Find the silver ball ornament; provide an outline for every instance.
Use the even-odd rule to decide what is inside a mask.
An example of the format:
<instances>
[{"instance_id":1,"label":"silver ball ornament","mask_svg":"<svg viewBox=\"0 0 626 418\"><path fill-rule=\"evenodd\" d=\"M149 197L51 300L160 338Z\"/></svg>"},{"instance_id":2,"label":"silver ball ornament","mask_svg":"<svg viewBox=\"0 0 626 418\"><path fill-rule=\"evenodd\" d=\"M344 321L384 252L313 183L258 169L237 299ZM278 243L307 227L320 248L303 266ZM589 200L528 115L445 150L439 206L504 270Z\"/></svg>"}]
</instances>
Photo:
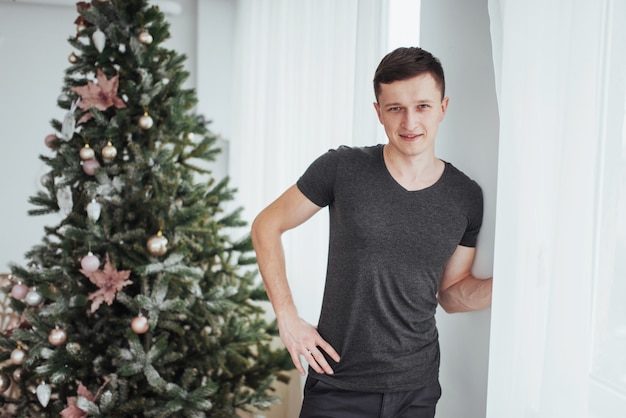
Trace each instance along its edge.
<instances>
[{"instance_id":1,"label":"silver ball ornament","mask_svg":"<svg viewBox=\"0 0 626 418\"><path fill-rule=\"evenodd\" d=\"M43 296L35 289L30 289L25 298L25 303L29 305L30 306L36 306L40 304L43 300Z\"/></svg>"},{"instance_id":2,"label":"silver ball ornament","mask_svg":"<svg viewBox=\"0 0 626 418\"><path fill-rule=\"evenodd\" d=\"M14 381L19 382L22 378L24 371L24 369L20 367L21 368L17 368L13 371L12 376Z\"/></svg>"},{"instance_id":3,"label":"silver ball ornament","mask_svg":"<svg viewBox=\"0 0 626 418\"><path fill-rule=\"evenodd\" d=\"M72 64L73 64L77 63L78 59L78 57L73 51L68 57L68 61Z\"/></svg>"},{"instance_id":4,"label":"silver ball ornament","mask_svg":"<svg viewBox=\"0 0 626 418\"><path fill-rule=\"evenodd\" d=\"M157 234L149 238L147 242L146 246L150 254L156 256L161 256L165 254L167 250L168 239L162 235L161 230Z\"/></svg>"},{"instance_id":5,"label":"silver ball ornament","mask_svg":"<svg viewBox=\"0 0 626 418\"><path fill-rule=\"evenodd\" d=\"M131 321L131 329L137 334L143 334L147 332L149 328L149 324L148 320L145 316L141 315L140 315L136 317Z\"/></svg>"},{"instance_id":6,"label":"silver ball ornament","mask_svg":"<svg viewBox=\"0 0 626 418\"><path fill-rule=\"evenodd\" d=\"M76 357L82 355L81 349L81 345L78 343L74 342L71 342L67 343L65 348L69 354Z\"/></svg>"},{"instance_id":7,"label":"silver ball ornament","mask_svg":"<svg viewBox=\"0 0 626 418\"><path fill-rule=\"evenodd\" d=\"M146 130L150 129L153 125L154 123L153 119L149 116L147 112L145 114L140 117L138 121L139 125L142 129Z\"/></svg>"}]
</instances>

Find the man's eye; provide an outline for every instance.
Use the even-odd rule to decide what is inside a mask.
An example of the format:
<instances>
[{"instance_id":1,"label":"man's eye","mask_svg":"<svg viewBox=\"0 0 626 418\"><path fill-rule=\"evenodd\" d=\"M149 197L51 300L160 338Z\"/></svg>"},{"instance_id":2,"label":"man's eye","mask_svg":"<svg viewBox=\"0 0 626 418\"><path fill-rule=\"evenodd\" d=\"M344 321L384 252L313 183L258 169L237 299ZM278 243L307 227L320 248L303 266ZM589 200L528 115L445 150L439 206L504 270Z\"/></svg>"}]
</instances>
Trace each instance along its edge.
<instances>
[{"instance_id":1,"label":"man's eye","mask_svg":"<svg viewBox=\"0 0 626 418\"><path fill-rule=\"evenodd\" d=\"M426 104L420 104L418 107L418 108L423 110L424 109L430 108L430 105Z\"/></svg>"},{"instance_id":2,"label":"man's eye","mask_svg":"<svg viewBox=\"0 0 626 418\"><path fill-rule=\"evenodd\" d=\"M401 108L399 107L392 107L388 108L388 111L392 112L396 112L400 111Z\"/></svg>"}]
</instances>

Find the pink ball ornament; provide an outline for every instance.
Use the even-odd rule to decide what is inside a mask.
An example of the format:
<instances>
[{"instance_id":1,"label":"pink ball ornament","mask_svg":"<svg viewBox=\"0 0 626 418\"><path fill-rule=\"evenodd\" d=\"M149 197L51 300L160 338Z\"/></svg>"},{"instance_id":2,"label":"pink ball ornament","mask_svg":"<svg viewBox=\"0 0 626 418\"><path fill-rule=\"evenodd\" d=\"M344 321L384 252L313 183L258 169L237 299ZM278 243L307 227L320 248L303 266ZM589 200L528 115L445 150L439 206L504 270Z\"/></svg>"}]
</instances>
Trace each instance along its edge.
<instances>
[{"instance_id":1,"label":"pink ball ornament","mask_svg":"<svg viewBox=\"0 0 626 418\"><path fill-rule=\"evenodd\" d=\"M17 382L21 381L22 377L24 373L24 369L22 368L17 368L12 372L13 380L15 380Z\"/></svg>"},{"instance_id":2,"label":"pink ball ornament","mask_svg":"<svg viewBox=\"0 0 626 418\"><path fill-rule=\"evenodd\" d=\"M52 134L45 136L45 145L49 148L53 149L54 148L53 143L58 139L56 135Z\"/></svg>"},{"instance_id":3,"label":"pink ball ornament","mask_svg":"<svg viewBox=\"0 0 626 418\"><path fill-rule=\"evenodd\" d=\"M12 297L16 299L17 300L24 300L29 290L28 286L25 285L21 283L18 283L12 287L11 293Z\"/></svg>"},{"instance_id":4,"label":"pink ball ornament","mask_svg":"<svg viewBox=\"0 0 626 418\"><path fill-rule=\"evenodd\" d=\"M90 251L88 254L81 259L81 267L84 271L89 272L93 272L99 269L100 263L100 261L97 256L93 255L94 254Z\"/></svg>"},{"instance_id":5,"label":"pink ball ornament","mask_svg":"<svg viewBox=\"0 0 626 418\"><path fill-rule=\"evenodd\" d=\"M0 372L0 393L2 393L6 392L9 388L11 384L11 382L10 378L6 373L2 372Z\"/></svg>"},{"instance_id":6,"label":"pink ball ornament","mask_svg":"<svg viewBox=\"0 0 626 418\"><path fill-rule=\"evenodd\" d=\"M19 346L14 350L12 351L10 357L12 362L17 365L21 365L25 361L27 353L20 347Z\"/></svg>"},{"instance_id":7,"label":"pink ball ornament","mask_svg":"<svg viewBox=\"0 0 626 418\"><path fill-rule=\"evenodd\" d=\"M49 333L48 340L50 344L57 347L60 346L66 342L67 338L67 333L63 330L59 328L55 328Z\"/></svg>"},{"instance_id":8,"label":"pink ball ornament","mask_svg":"<svg viewBox=\"0 0 626 418\"><path fill-rule=\"evenodd\" d=\"M143 334L147 332L149 328L149 324L148 320L145 316L141 315L140 315L136 317L131 321L131 329L137 334Z\"/></svg>"},{"instance_id":9,"label":"pink ball ornament","mask_svg":"<svg viewBox=\"0 0 626 418\"><path fill-rule=\"evenodd\" d=\"M83 162L83 171L88 175L93 176L95 173L96 169L100 167L100 166L99 162L95 159L91 159Z\"/></svg>"}]
</instances>

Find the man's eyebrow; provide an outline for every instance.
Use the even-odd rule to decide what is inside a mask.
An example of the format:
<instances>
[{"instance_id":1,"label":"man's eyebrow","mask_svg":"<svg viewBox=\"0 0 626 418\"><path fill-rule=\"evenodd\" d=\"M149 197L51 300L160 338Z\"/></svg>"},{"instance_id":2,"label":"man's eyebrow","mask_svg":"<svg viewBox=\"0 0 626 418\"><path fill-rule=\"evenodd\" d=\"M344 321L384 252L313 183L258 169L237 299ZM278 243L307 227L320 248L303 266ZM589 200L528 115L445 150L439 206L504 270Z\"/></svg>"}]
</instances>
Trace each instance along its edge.
<instances>
[{"instance_id":1,"label":"man's eyebrow","mask_svg":"<svg viewBox=\"0 0 626 418\"><path fill-rule=\"evenodd\" d=\"M384 103L383 106L386 107L398 107L407 106L403 103L397 102L392 102L388 103ZM411 103L412 104L430 104L435 102L434 100L428 99L421 99Z\"/></svg>"}]
</instances>

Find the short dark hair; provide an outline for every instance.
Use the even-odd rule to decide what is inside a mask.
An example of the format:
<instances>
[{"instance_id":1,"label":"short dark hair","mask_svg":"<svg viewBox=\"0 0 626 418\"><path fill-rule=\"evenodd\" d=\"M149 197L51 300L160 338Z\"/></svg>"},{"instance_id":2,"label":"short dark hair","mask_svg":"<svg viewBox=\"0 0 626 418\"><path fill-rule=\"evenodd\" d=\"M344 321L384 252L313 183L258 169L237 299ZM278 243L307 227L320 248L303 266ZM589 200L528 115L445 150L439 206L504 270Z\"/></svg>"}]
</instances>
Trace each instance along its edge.
<instances>
[{"instance_id":1,"label":"short dark hair","mask_svg":"<svg viewBox=\"0 0 626 418\"><path fill-rule=\"evenodd\" d=\"M445 96L445 81L444 72L440 61L429 52L418 47L402 47L394 50L386 55L379 64L376 70L373 81L375 95L377 102L381 89L381 84L387 84L397 81L405 80L413 77L427 73L431 74L440 90L442 98Z\"/></svg>"}]
</instances>

